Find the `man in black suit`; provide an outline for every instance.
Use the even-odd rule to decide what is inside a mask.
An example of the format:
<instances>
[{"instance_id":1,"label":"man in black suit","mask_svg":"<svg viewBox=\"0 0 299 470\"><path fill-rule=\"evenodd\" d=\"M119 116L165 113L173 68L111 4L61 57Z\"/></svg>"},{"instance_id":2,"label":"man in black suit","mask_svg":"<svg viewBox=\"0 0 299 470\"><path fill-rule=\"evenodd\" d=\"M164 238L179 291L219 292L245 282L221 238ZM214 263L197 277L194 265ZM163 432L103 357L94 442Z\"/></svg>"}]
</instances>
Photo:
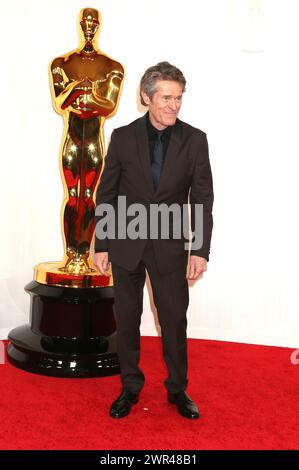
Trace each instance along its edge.
<instances>
[{"instance_id":1,"label":"man in black suit","mask_svg":"<svg viewBox=\"0 0 299 470\"><path fill-rule=\"evenodd\" d=\"M132 405L137 403L139 393L144 384L145 376L139 367L140 339L139 330L143 306L143 290L147 271L150 278L162 334L163 354L169 375L164 382L168 393L168 401L176 405L180 414L190 419L199 418L198 408L186 393L187 381L187 340L186 335L187 321L186 316L189 300L187 279L196 280L207 270L213 222L212 218L213 188L206 133L179 120L177 116L181 107L186 81L181 71L167 62L161 62L147 70L141 80L140 87L141 104L148 106L148 113L130 124L113 131L103 171L97 193L96 232L94 263L102 274L109 275L111 262L114 282L118 351L123 389L118 398L111 404L110 417L120 418L129 414ZM169 208L173 205L182 210L189 202L191 207L191 229L193 234L198 233L199 224L202 231L201 243L191 243L191 248L188 267L188 250L186 246L186 231L178 238L178 227L186 218L173 213L173 218L169 217L169 236L163 236L161 226L163 221L152 220L152 208L159 206ZM146 211L146 216L142 218L139 236L132 236L132 216L141 205ZM113 209L114 219L111 227L117 229L106 234L102 230L108 203ZM133 209L127 213L126 221L120 214L119 202L121 198L126 199L126 205ZM197 207L201 207L201 221L196 218Z\"/></svg>"}]
</instances>

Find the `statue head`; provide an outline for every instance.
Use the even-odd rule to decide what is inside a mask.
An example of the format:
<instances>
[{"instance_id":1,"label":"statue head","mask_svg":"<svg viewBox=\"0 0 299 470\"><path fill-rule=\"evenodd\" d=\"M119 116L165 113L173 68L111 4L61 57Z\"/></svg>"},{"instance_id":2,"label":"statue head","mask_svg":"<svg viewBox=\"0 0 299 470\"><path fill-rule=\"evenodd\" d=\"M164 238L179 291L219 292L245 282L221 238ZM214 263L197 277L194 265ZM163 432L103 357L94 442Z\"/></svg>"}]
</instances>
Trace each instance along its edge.
<instances>
[{"instance_id":1,"label":"statue head","mask_svg":"<svg viewBox=\"0 0 299 470\"><path fill-rule=\"evenodd\" d=\"M92 43L98 34L101 20L100 13L96 9L92 8L85 8L80 11L79 20L79 25L84 37L85 43Z\"/></svg>"}]
</instances>

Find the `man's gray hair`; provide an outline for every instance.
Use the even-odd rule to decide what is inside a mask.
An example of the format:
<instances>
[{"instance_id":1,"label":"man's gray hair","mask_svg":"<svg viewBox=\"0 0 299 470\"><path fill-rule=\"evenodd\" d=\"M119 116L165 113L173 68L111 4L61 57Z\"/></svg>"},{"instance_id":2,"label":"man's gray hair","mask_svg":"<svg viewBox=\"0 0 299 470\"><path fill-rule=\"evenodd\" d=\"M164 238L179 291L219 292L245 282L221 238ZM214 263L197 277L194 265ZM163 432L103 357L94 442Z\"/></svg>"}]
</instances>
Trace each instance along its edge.
<instances>
[{"instance_id":1,"label":"man's gray hair","mask_svg":"<svg viewBox=\"0 0 299 470\"><path fill-rule=\"evenodd\" d=\"M156 91L156 82L159 80L166 80L178 82L182 85L182 91L185 92L186 86L186 80L182 72L178 68L171 64L166 61L163 61L154 66L151 67L146 70L140 82L140 99L142 105L147 106L143 99L141 92L145 93L151 100Z\"/></svg>"}]
</instances>

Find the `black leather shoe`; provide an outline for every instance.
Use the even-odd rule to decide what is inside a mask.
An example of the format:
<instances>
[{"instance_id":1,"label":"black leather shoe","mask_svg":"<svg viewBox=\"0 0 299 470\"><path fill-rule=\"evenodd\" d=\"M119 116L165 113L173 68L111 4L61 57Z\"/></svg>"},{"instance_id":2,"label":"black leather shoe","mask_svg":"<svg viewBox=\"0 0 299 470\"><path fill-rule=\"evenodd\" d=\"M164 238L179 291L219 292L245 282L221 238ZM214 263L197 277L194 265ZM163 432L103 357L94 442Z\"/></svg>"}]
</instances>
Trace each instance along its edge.
<instances>
[{"instance_id":1,"label":"black leather shoe","mask_svg":"<svg viewBox=\"0 0 299 470\"><path fill-rule=\"evenodd\" d=\"M197 407L194 401L192 401L185 391L181 391L176 393L173 393L168 391L168 401L176 405L178 410L181 415L187 418L192 419L196 419L200 417L200 415Z\"/></svg>"},{"instance_id":2,"label":"black leather shoe","mask_svg":"<svg viewBox=\"0 0 299 470\"><path fill-rule=\"evenodd\" d=\"M137 403L138 401L138 394L133 393L127 390L123 390L121 394L119 396L112 404L110 410L110 416L114 418L121 418L126 416L130 413L131 407L132 405Z\"/></svg>"}]
</instances>

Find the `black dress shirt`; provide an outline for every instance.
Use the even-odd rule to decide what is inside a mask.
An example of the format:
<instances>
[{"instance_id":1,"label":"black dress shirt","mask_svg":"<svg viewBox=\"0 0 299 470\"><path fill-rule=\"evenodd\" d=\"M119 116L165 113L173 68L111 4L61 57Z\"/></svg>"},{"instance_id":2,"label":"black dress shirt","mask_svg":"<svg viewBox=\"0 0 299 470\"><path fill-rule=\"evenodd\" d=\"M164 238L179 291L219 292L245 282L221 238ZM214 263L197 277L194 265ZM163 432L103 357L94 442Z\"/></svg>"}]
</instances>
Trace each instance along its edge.
<instances>
[{"instance_id":1,"label":"black dress shirt","mask_svg":"<svg viewBox=\"0 0 299 470\"><path fill-rule=\"evenodd\" d=\"M153 151L155 143L157 138L157 134L162 134L161 140L163 145L163 158L162 169L165 159L165 157L169 143L173 127L177 126L176 125L172 126L168 126L165 130L161 131L160 131L153 126L150 121L149 117L149 113L147 113L146 116L146 122L149 142L149 146L151 163L152 163L153 157Z\"/></svg>"}]
</instances>

